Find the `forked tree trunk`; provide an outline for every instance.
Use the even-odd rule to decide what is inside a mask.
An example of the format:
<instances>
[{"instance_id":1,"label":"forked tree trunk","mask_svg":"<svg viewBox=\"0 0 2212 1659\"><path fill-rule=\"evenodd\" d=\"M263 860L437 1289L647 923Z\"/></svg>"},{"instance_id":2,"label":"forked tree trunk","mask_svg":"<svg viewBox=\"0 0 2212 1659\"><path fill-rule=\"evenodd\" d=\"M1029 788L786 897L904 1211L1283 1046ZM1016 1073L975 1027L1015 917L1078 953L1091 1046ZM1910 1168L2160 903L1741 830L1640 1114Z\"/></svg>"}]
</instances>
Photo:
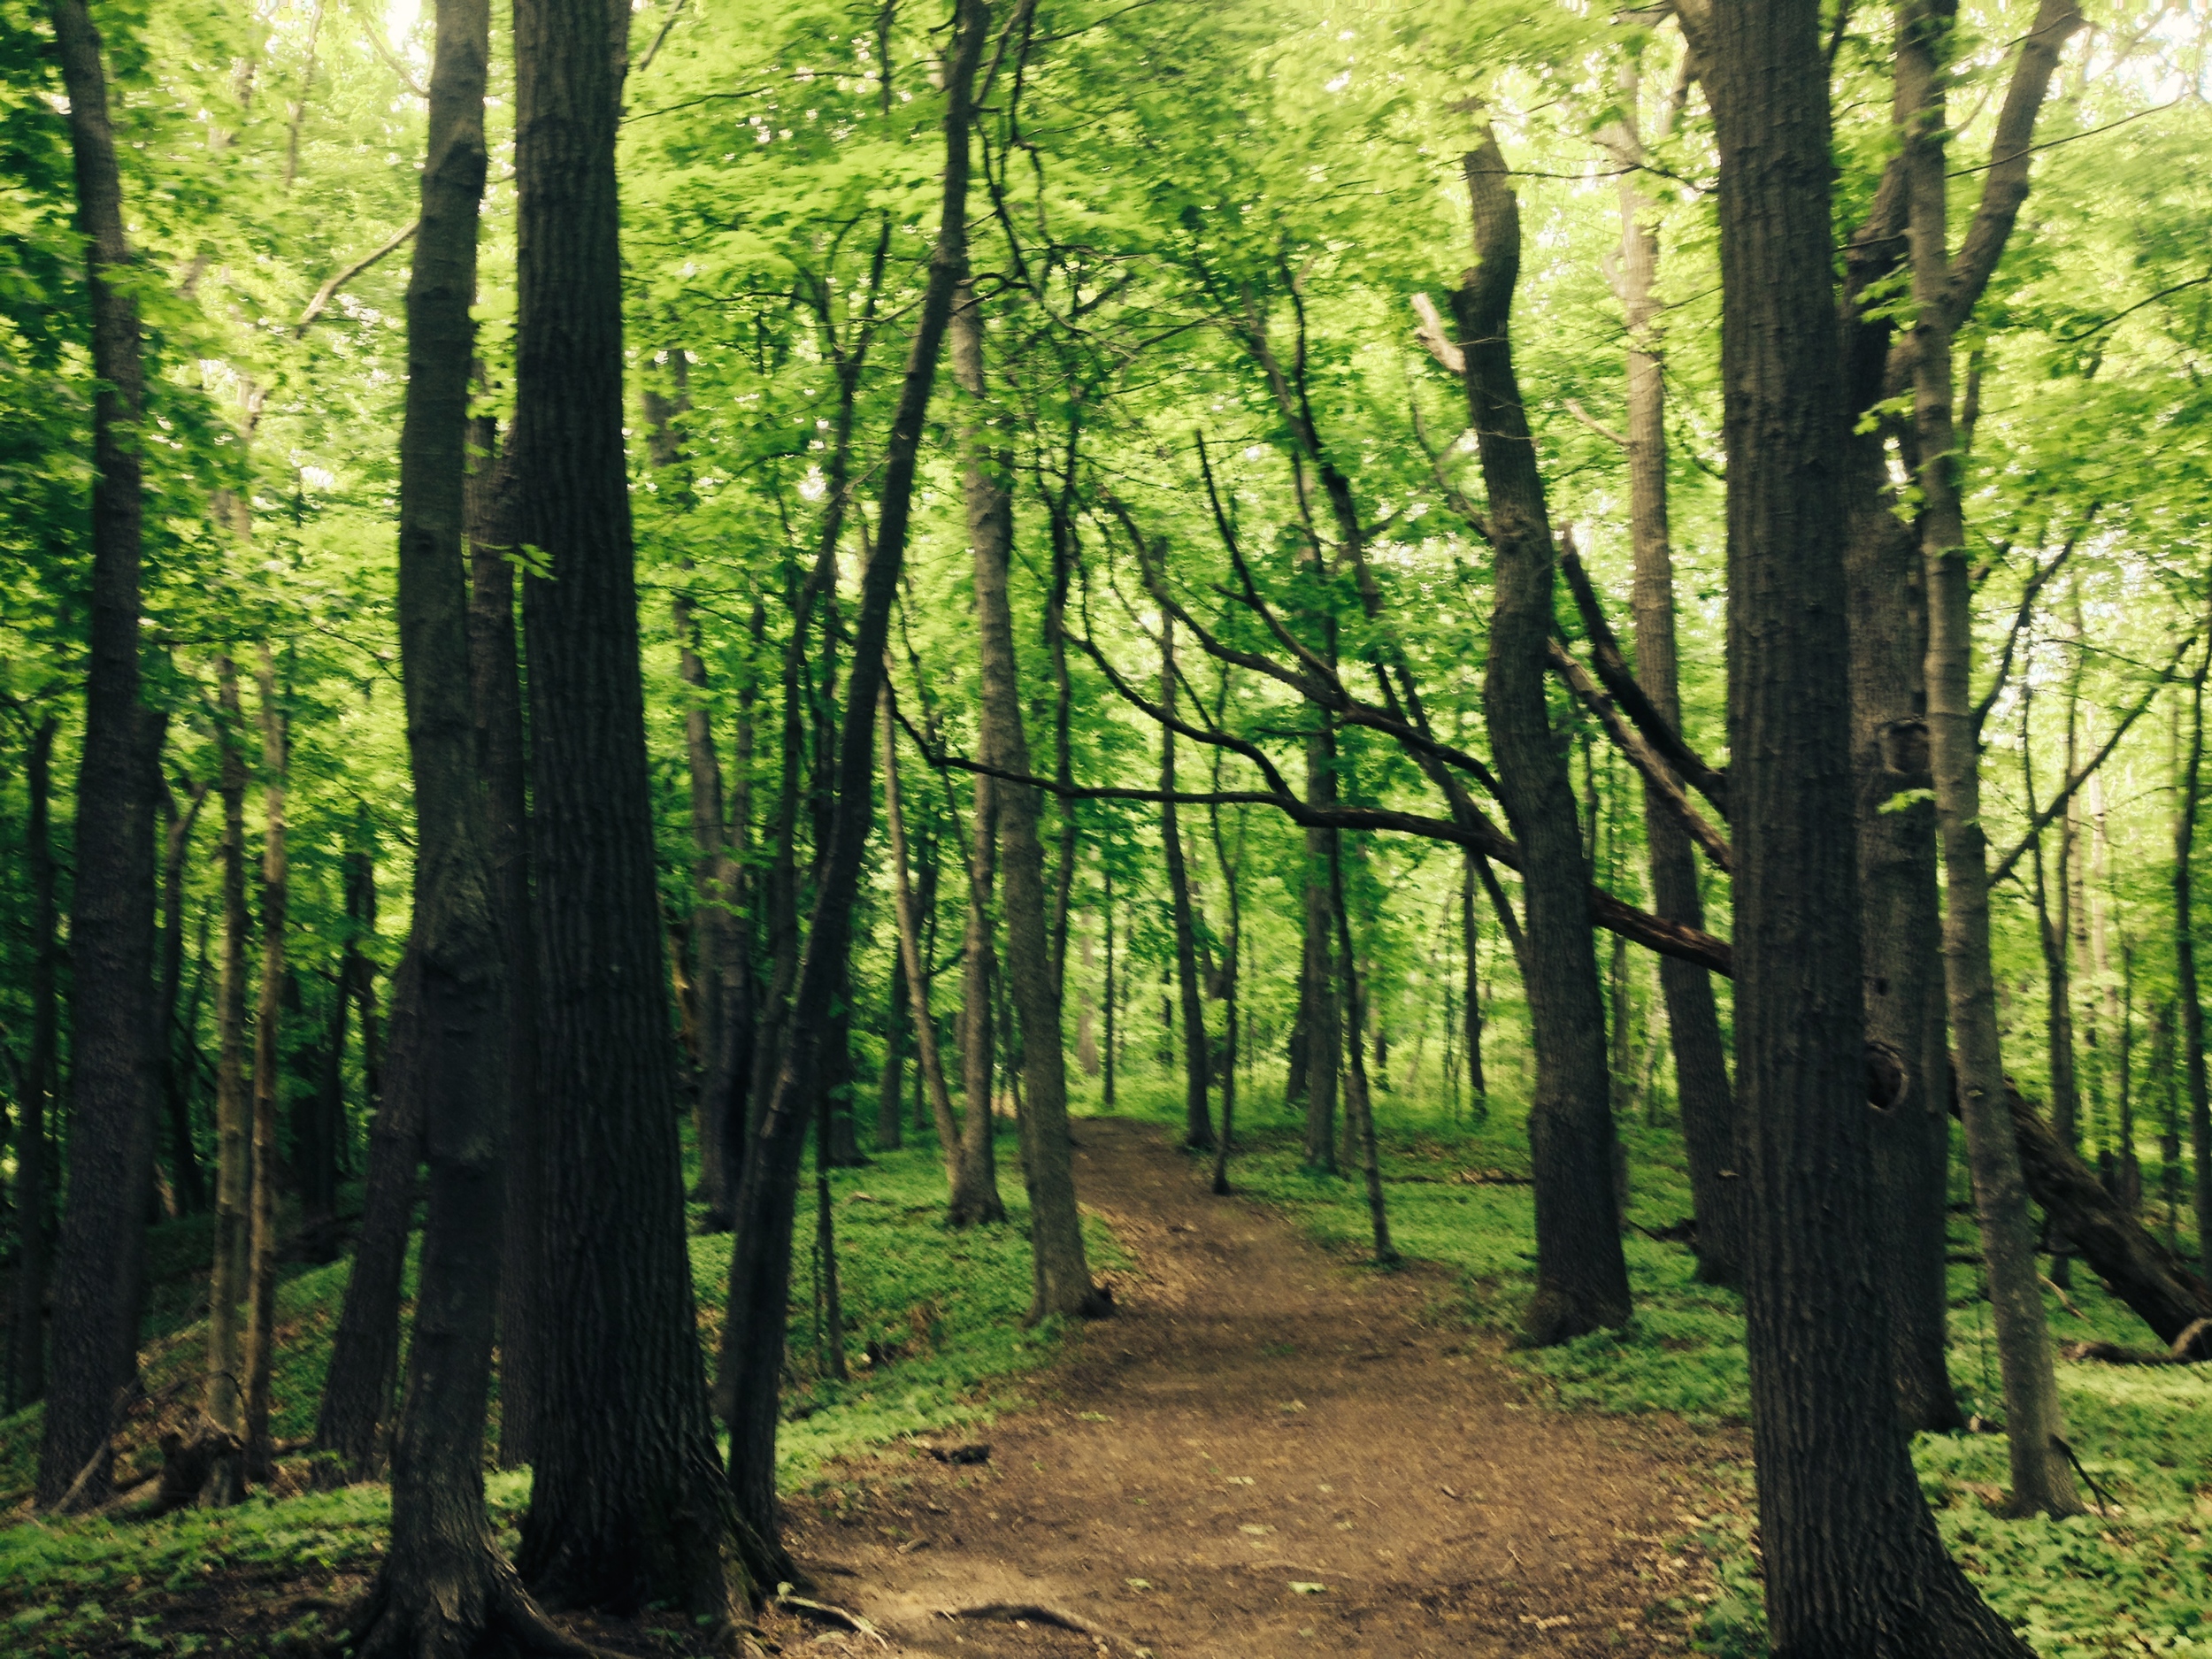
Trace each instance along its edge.
<instances>
[{"instance_id":1,"label":"forked tree trunk","mask_svg":"<svg viewBox=\"0 0 2212 1659\"><path fill-rule=\"evenodd\" d=\"M478 214L488 164L482 119L490 21L488 0L439 0L419 234L408 290L409 373L401 446L399 619L419 842L410 949L418 981L407 1024L395 1032L396 1088L419 1096L429 1172L428 1206L405 1402L393 1446L391 1546L360 1609L349 1647L366 1659L408 1659L497 1647L581 1655L582 1649L548 1625L496 1546L483 1503L483 1433L499 1299L510 1057L501 897L472 687L466 523L466 453Z\"/></svg>"},{"instance_id":2,"label":"forked tree trunk","mask_svg":"<svg viewBox=\"0 0 2212 1659\"><path fill-rule=\"evenodd\" d=\"M1541 1347L1626 1320L1632 1311L1614 1181L1615 1141L1607 1071L1604 1010L1589 918L1589 877L1565 756L1552 738L1546 682L1553 610L1555 549L1544 489L1514 366L1507 328L1521 255L1518 211L1495 139L1487 130L1464 165L1473 198L1476 263L1454 296L1471 410L1479 441L1495 563L1491 642L1484 687L1486 713L1509 823L1522 849L1529 949L1522 962L1536 1048L1537 1078L1529 1125L1536 1202L1537 1287L1524 1324L1526 1340Z\"/></svg>"},{"instance_id":3,"label":"forked tree trunk","mask_svg":"<svg viewBox=\"0 0 2212 1659\"><path fill-rule=\"evenodd\" d=\"M141 1172L150 1167L156 1077L152 1015L156 911L151 768L145 764L140 688L142 466L134 429L144 411L144 380L137 309L131 292L121 190L100 40L85 0L53 0L52 15L68 111L80 234L84 237L92 319L93 419L90 613L85 727L76 799L75 887L69 948L74 979L69 1194L53 1275L52 1358L35 1492L49 1506L68 1493L87 1464L105 1457L118 1394L135 1377L137 1299L145 1240ZM104 1464L77 1490L96 1502L108 1493Z\"/></svg>"},{"instance_id":4,"label":"forked tree trunk","mask_svg":"<svg viewBox=\"0 0 2212 1659\"><path fill-rule=\"evenodd\" d=\"M1866 1102L1847 651L1841 508L1834 461L1846 431L1832 299L1828 82L1816 0L1755 0L1686 9L1717 122L1728 473L1731 797L1735 833L1736 1035L1750 1225L1745 1278L1766 1602L1774 1650L1845 1659L2024 1659L2026 1647L1978 1598L1944 1552L1899 1427L1883 1289L1868 1268L1878 1223Z\"/></svg>"},{"instance_id":5,"label":"forked tree trunk","mask_svg":"<svg viewBox=\"0 0 2212 1659\"><path fill-rule=\"evenodd\" d=\"M832 1006L849 965L854 904L873 815L875 735L870 717L882 690L890 613L906 551L914 480L928 403L955 296L966 267L966 204L974 80L991 20L989 0L957 0L952 48L944 66L946 160L941 223L890 434L876 537L864 567L840 742L831 843L822 860L814 911L773 1090L749 1141L741 1189L719 1385L731 1408L729 1478L741 1552L749 1569L765 1583L791 1576L777 1523L775 1446L798 1171L807 1124L822 1082L823 1047Z\"/></svg>"},{"instance_id":6,"label":"forked tree trunk","mask_svg":"<svg viewBox=\"0 0 2212 1659\"><path fill-rule=\"evenodd\" d=\"M14 1196L18 1240L8 1389L11 1410L28 1405L44 1397L48 1289L53 1182L47 1150L58 1065L58 902L50 820L51 757L58 720L50 715L33 728L26 764L27 801L27 854L34 933L31 990L33 1024L15 1141L17 1179Z\"/></svg>"},{"instance_id":7,"label":"forked tree trunk","mask_svg":"<svg viewBox=\"0 0 2212 1659\"><path fill-rule=\"evenodd\" d=\"M262 749L265 831L260 911L263 950L256 1026L251 1117L251 1173L248 1236L247 1313L243 1360L245 1470L249 1479L267 1479L273 1460L270 1386L273 1359L277 1253L276 1187L279 1171L277 1124L282 1079L281 1044L288 880L286 816L288 724L280 699L273 651L265 641L258 649L257 675Z\"/></svg>"},{"instance_id":8,"label":"forked tree trunk","mask_svg":"<svg viewBox=\"0 0 2212 1659\"><path fill-rule=\"evenodd\" d=\"M1898 103L1904 118L1915 323L1914 397L1922 503L1920 550L1927 563L1930 601L1928 689L1932 764L1946 882L1944 931L1946 983L1991 1304L2004 1382L2014 1503L2022 1509L2063 1517L2079 1509L2069 1462L2027 1199L2008 1111L1990 949L1985 836L1980 815L1979 751L1971 688L1972 580L1960 494L1954 425L1943 81L1952 17L1947 0L1916 0L1900 20Z\"/></svg>"},{"instance_id":9,"label":"forked tree trunk","mask_svg":"<svg viewBox=\"0 0 2212 1659\"><path fill-rule=\"evenodd\" d=\"M1214 1144L1208 1097L1209 1056L1198 967L1194 910L1178 810L1171 797L1176 787L1175 732L1164 723L1161 732L1161 787L1160 829L1174 931L1175 968L1182 1033L1185 1091L1185 1146L1193 1149L1207 1149ZM1172 619L1164 615L1161 619L1162 660L1161 709L1171 719L1175 711L1177 675Z\"/></svg>"},{"instance_id":10,"label":"forked tree trunk","mask_svg":"<svg viewBox=\"0 0 2212 1659\"><path fill-rule=\"evenodd\" d=\"M537 1041L542 1184L535 1356L539 1389L533 1488L518 1563L526 1582L551 1605L631 1610L657 1600L718 1623L730 1613L722 1550L726 1532L685 1238L668 995L657 913L655 851L625 449L619 220L615 153L628 12L591 0L520 0L514 19L518 221L517 415L510 448L518 504L518 541L543 550L549 574L525 579L534 801L532 833L541 1015Z\"/></svg>"},{"instance_id":11,"label":"forked tree trunk","mask_svg":"<svg viewBox=\"0 0 2212 1659\"><path fill-rule=\"evenodd\" d=\"M1029 786L995 780L993 787L1003 869L1010 999L1019 1020L1024 1098L1019 1118L1024 1174L1029 1200L1033 1281L1031 1322L1053 1315L1091 1316L1110 1308L1089 1276L1073 1182L1059 975L1055 961L1040 826L1041 795ZM987 396L980 304L963 285L950 323L951 363L965 403L965 488L982 695L980 740L987 764L1022 776L1032 771L1024 724L1009 586L1012 536L1011 501L1005 480L1010 457L994 451L985 436L981 408ZM1200 1115L1204 1111L1202 1046L1195 1059ZM1195 984L1186 988L1187 1008L1194 1003Z\"/></svg>"}]
</instances>

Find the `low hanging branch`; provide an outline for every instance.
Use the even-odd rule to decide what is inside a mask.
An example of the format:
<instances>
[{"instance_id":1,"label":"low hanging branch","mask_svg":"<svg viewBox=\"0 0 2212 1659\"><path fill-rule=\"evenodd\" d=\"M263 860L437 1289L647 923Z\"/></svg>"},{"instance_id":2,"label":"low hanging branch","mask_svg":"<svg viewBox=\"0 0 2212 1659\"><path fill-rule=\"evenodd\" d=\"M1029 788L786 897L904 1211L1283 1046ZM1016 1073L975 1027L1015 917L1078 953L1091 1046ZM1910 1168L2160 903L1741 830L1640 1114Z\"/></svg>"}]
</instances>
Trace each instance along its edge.
<instances>
[{"instance_id":1,"label":"low hanging branch","mask_svg":"<svg viewBox=\"0 0 2212 1659\"><path fill-rule=\"evenodd\" d=\"M1550 644L1551 663L1578 698L1596 714L1617 745L1631 760L1651 789L1718 869L1732 874L1732 850L1726 839L1698 813L1663 762L1637 731L1624 719L1612 698L1592 680L1578 662L1555 638Z\"/></svg>"},{"instance_id":2,"label":"low hanging branch","mask_svg":"<svg viewBox=\"0 0 2212 1659\"><path fill-rule=\"evenodd\" d=\"M1018 772L934 749L895 703L895 716L926 761L935 770L962 772L1018 784L1070 800L1116 800L1187 805L1261 805L1274 808L1302 827L1395 833L1465 846L1507 867L1520 870L1522 856L1517 844L1486 820L1467 824L1392 809L1349 806L1315 807L1289 790L1273 764L1256 746L1226 733L1198 728L1170 717L1128 687L1109 666L1107 672L1124 696L1159 722L1194 740L1229 749L1256 764L1271 787L1261 790L1194 791L1106 786L1075 786L1031 773ZM1594 886L1588 891L1592 923L1653 949L1726 976L1732 974L1732 958L1728 941L1636 908ZM1091 641L1077 641L1095 663L1101 660Z\"/></svg>"}]
</instances>

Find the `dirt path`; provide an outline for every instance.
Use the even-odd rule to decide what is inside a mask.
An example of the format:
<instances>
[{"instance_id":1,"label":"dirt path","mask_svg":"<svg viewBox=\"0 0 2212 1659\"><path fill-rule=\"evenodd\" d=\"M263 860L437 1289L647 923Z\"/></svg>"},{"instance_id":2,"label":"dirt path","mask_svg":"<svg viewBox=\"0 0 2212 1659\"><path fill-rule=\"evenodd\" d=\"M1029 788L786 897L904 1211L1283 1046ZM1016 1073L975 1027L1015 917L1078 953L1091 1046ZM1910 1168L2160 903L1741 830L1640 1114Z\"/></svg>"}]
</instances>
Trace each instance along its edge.
<instances>
[{"instance_id":1,"label":"dirt path","mask_svg":"<svg viewBox=\"0 0 2212 1659\"><path fill-rule=\"evenodd\" d=\"M1100 1653L1098 1640L1040 1625L945 1619L941 1609L994 1602L1056 1607L1110 1632L1114 1654L1146 1647L1161 1659L1292 1655L1637 1655L1680 1650L1680 1640L1643 1623L1646 1604L1688 1586L1657 1547L1694 1506L1695 1448L1663 1431L1543 1410L1484 1348L1421 1324L1422 1275L1377 1277L1334 1263L1258 1206L1212 1198L1157 1126L1094 1118L1077 1124L1079 1191L1136 1257L1136 1271L1115 1276L1119 1314L1085 1331L1069 1360L1038 1379L1039 1407L991 1425L987 1463L951 1468L910 1452L856 1463L848 1472L866 1495L842 1507L798 1505L793 1542L827 1600L861 1611L915 1652L974 1656Z\"/></svg>"}]
</instances>

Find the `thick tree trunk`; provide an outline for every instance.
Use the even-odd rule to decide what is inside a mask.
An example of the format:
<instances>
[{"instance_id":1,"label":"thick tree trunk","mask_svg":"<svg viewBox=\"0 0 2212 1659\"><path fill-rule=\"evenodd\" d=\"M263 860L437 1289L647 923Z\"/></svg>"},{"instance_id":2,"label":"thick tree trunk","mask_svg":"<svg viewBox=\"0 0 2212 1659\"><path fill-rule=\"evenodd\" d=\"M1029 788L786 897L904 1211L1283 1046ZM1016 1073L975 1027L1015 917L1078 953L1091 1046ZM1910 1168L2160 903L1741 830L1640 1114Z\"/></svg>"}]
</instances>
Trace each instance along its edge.
<instances>
[{"instance_id":1,"label":"thick tree trunk","mask_svg":"<svg viewBox=\"0 0 2212 1659\"><path fill-rule=\"evenodd\" d=\"M1507 328L1521 255L1518 211L1494 136L1486 132L1464 165L1473 199L1477 263L1454 296L1472 421L1478 434L1495 563L1491 641L1483 696L1507 818L1522 849L1529 948L1523 963L1536 1050L1537 1079L1529 1123L1536 1202L1537 1288L1524 1325L1527 1340L1540 1347L1626 1320L1632 1311L1614 1181L1615 1142L1608 1083L1604 1012L1590 924L1589 878L1565 756L1552 734L1546 686L1553 610L1554 545L1544 489L1514 367Z\"/></svg>"},{"instance_id":2,"label":"thick tree trunk","mask_svg":"<svg viewBox=\"0 0 2212 1659\"><path fill-rule=\"evenodd\" d=\"M1993 1315L2004 1384L2015 1505L2060 1517L2077 1510L2026 1195L2004 1102L2004 1079L1990 950L1985 834L1981 823L1978 742L1971 689L1972 580L1960 496L1953 420L1952 324L1947 311L1949 273L1942 60L1949 50L1947 0L1917 0L1899 23L1898 100L1903 118L1914 295L1914 404L1922 503L1920 549L1928 565L1930 611L1927 680L1932 763L1946 883L1944 935L1946 984Z\"/></svg>"},{"instance_id":3,"label":"thick tree trunk","mask_svg":"<svg viewBox=\"0 0 2212 1659\"><path fill-rule=\"evenodd\" d=\"M686 1247L667 993L657 915L655 855L625 452L619 217L614 155L627 13L589 0L520 0L515 16L518 221L517 417L510 447L518 505L518 541L543 550L550 574L525 580L534 798L531 845L539 960L538 1087L542 1187L534 1357L539 1386L533 1489L518 1563L526 1582L551 1605L631 1610L657 1599L717 1621L729 1613L721 1550L725 1528Z\"/></svg>"},{"instance_id":4,"label":"thick tree trunk","mask_svg":"<svg viewBox=\"0 0 2212 1659\"><path fill-rule=\"evenodd\" d=\"M1019 1020L1024 1101L1019 1118L1025 1180L1029 1199L1034 1294L1029 1317L1096 1315L1111 1307L1089 1278L1074 1187L1067 1104L1060 978L1055 961L1043 862L1039 791L1025 785L995 780L992 787L1003 869L1010 997ZM965 487L982 695L980 741L988 764L1025 776L1032 768L1023 718L1009 584L1012 537L1011 500L1006 480L1010 457L993 450L984 432L985 373L983 323L979 303L963 285L949 326L953 373L964 394ZM1194 1060L1201 1124L1204 1115L1204 1086L1202 1045ZM1194 974L1186 991L1187 1010L1195 1005Z\"/></svg>"},{"instance_id":5,"label":"thick tree trunk","mask_svg":"<svg viewBox=\"0 0 2212 1659\"><path fill-rule=\"evenodd\" d=\"M1637 679L1656 711L1678 732L1681 726L1668 488L1662 306L1656 293L1659 241L1653 204L1640 189L1641 173L1628 167L1620 177L1621 256L1613 285L1624 307L1628 334L1626 403ZM1718 1285L1740 1283L1744 1224L1734 1103L1710 973L1694 964L1663 955L1657 963L1675 1060L1678 1098L1697 1225L1699 1277ZM1648 783L1645 790L1646 836L1654 910L1667 920L1702 930L1705 925L1694 848L1680 818ZM1624 97L1632 120L1638 81L1632 69L1624 71ZM1641 152L1633 126L1626 129L1627 142Z\"/></svg>"},{"instance_id":6,"label":"thick tree trunk","mask_svg":"<svg viewBox=\"0 0 2212 1659\"><path fill-rule=\"evenodd\" d=\"M945 65L947 163L941 226L887 448L877 533L864 572L841 731L831 843L821 864L813 917L774 1086L746 1151L719 1386L732 1409L729 1476L741 1548L749 1568L767 1583L791 1575L777 1525L774 1450L798 1171L805 1127L822 1081L823 1042L832 1006L849 966L854 902L873 815L872 711L881 690L890 612L906 550L913 485L927 406L955 296L966 267L966 204L974 81L992 15L988 0L958 0L952 50Z\"/></svg>"},{"instance_id":7,"label":"thick tree trunk","mask_svg":"<svg viewBox=\"0 0 2212 1659\"><path fill-rule=\"evenodd\" d=\"M53 1176L49 1167L49 1143L58 1069L58 907L50 821L51 757L58 720L50 715L33 728L26 761L27 803L26 856L34 932L30 991L33 1024L15 1138L17 1174L14 1195L18 1242L7 1391L11 1410L27 1406L44 1396Z\"/></svg>"},{"instance_id":8,"label":"thick tree trunk","mask_svg":"<svg viewBox=\"0 0 2212 1659\"><path fill-rule=\"evenodd\" d=\"M278 1257L276 1188L280 1169L276 1131L283 1075L280 1049L287 967L285 931L289 897L286 813L288 722L280 704L273 652L265 642L259 647L257 673L262 750L265 831L261 894L262 964L256 1024L251 1118L251 1174L248 1236L247 1315L243 1356L245 1468L249 1479L266 1479L273 1457L270 1432L270 1382L273 1362L276 1269Z\"/></svg>"},{"instance_id":9,"label":"thick tree trunk","mask_svg":"<svg viewBox=\"0 0 2212 1659\"><path fill-rule=\"evenodd\" d=\"M1175 945L1175 968L1182 1031L1186 1114L1184 1144L1191 1149L1207 1149L1214 1145L1208 1096L1209 1056L1197 960L1194 913L1177 808L1171 797L1176 787L1175 734L1171 726L1162 726L1160 833L1170 893ZM1161 708L1172 719L1176 703L1176 671L1172 619L1162 617Z\"/></svg>"},{"instance_id":10,"label":"thick tree trunk","mask_svg":"<svg viewBox=\"0 0 2212 1659\"><path fill-rule=\"evenodd\" d=\"M74 909L69 939L74 992L68 1199L54 1268L51 1369L35 1486L41 1504L58 1502L109 1442L118 1394L135 1376L137 1294L145 1240L140 1175L149 1165L157 1080L152 1016L156 909L151 772L143 757L140 658L142 470L135 428L144 411L144 381L137 310L131 295L120 183L99 38L85 0L53 0L52 15L68 108L80 232L86 241L94 372L91 611L85 726L76 800ZM77 1488L92 1502L106 1496L106 1469Z\"/></svg>"},{"instance_id":11,"label":"thick tree trunk","mask_svg":"<svg viewBox=\"0 0 2212 1659\"><path fill-rule=\"evenodd\" d=\"M401 446L399 618L418 840L411 949L418 989L394 1048L409 1064L395 1087L419 1097L429 1172L427 1216L404 1407L393 1443L391 1545L357 1616L350 1647L366 1659L467 1653L492 1646L581 1653L545 1622L495 1544L483 1503L483 1434L499 1297L510 1068L500 887L472 692L466 542L466 445L478 216L487 163L482 112L490 31L488 0L439 0L419 234L408 291L409 374Z\"/></svg>"},{"instance_id":12,"label":"thick tree trunk","mask_svg":"<svg viewBox=\"0 0 2212 1659\"><path fill-rule=\"evenodd\" d=\"M1854 1659L1918 1659L2027 1652L1947 1559L1918 1486L1896 1409L1884 1290L1868 1269L1878 1222L1866 1103L1842 537L1836 460L1846 430L1832 300L1828 81L1815 0L1763 0L1686 11L1717 118L1729 529L1731 795L1735 834L1736 1038L1750 1228L1744 1263L1767 1614L1776 1654Z\"/></svg>"}]
</instances>

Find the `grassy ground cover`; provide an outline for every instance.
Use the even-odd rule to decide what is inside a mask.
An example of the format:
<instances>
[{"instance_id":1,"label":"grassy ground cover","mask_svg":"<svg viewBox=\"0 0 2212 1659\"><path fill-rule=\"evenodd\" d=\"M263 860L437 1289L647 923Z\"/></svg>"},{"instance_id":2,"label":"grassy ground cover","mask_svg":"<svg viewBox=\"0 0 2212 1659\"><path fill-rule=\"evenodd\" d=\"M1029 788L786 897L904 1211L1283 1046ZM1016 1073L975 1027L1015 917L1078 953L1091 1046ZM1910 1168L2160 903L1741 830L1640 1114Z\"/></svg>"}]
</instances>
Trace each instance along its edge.
<instances>
[{"instance_id":1,"label":"grassy ground cover","mask_svg":"<svg viewBox=\"0 0 2212 1659\"><path fill-rule=\"evenodd\" d=\"M1056 1323L1021 1328L1031 1294L1025 1207L1010 1141L1001 1185L1010 1217L1006 1223L954 1233L941 1223L943 1176L933 1146L875 1155L869 1167L831 1173L849 1377L829 1377L821 1320L811 1171L800 1208L789 1331L790 1371L779 1471L787 1490L810 1486L836 1455L914 1433L981 1421L1020 1400L1019 1378L1050 1359L1061 1334ZM383 1549L389 1496L382 1485L251 1499L229 1511L188 1511L148 1524L110 1518L30 1519L24 1501L35 1467L42 1414L36 1407L0 1421L0 1486L17 1524L0 1526L0 1653L47 1655L117 1647L151 1655L198 1653L208 1638L170 1629L158 1612L213 1581L296 1579L305 1571L365 1572ZM142 1368L149 1388L188 1397L204 1366L205 1217L157 1227ZM279 1292L279 1350L272 1389L278 1440L305 1439L311 1432L350 1263L288 1267ZM690 1243L703 1341L710 1357L718 1340L726 1292L730 1238L695 1233ZM306 1651L325 1638L334 1605L307 1604L296 1626L259 1639L269 1652ZM528 1500L526 1471L493 1474L488 1494L495 1519L510 1535ZM1103 1227L1091 1224L1094 1264L1121 1260Z\"/></svg>"},{"instance_id":2,"label":"grassy ground cover","mask_svg":"<svg viewBox=\"0 0 2212 1659\"><path fill-rule=\"evenodd\" d=\"M2071 1440L2098 1489L2092 1513L2061 1522L1999 1517L1990 1508L2007 1483L2004 1440L1996 1433L1917 1436L1914 1460L1947 1541L1993 1602L2049 1659L2125 1653L2212 1656L2212 1367L2138 1368L2062 1363L2059 1376ZM1697 1537L1721 1565L1725 1592L1705 1610L1704 1645L1716 1653L1763 1652L1747 1443L1747 1384L1740 1299L1695 1282L1687 1248L1651 1238L1692 1212L1678 1136L1663 1125L1626 1125L1631 1193L1626 1253L1638 1308L1628 1327L1509 1358L1557 1406L1612 1413L1671 1412L1736 1448ZM1462 1183L1460 1171L1527 1171L1525 1117L1504 1104L1481 1123L1402 1094L1379 1095L1378 1115L1394 1238L1400 1250L1452 1270L1459 1294L1440 1316L1509 1334L1532 1286L1532 1202L1526 1186ZM1356 1259L1371 1244L1363 1193L1358 1182L1304 1171L1300 1133L1272 1094L1252 1091L1232 1173L1238 1188L1285 1211L1310 1235ZM2002 1398L1978 1265L1953 1263L1950 1374L1967 1412L2001 1421ZM2157 1346L2139 1320L2078 1266L2068 1298L2050 1297L2051 1326L2059 1341L2101 1338L2139 1348ZM1182 1113L1179 1088L1146 1081L1122 1087L1118 1110L1176 1122ZM1954 1255L1975 1253L1972 1218L1954 1206Z\"/></svg>"}]
</instances>

